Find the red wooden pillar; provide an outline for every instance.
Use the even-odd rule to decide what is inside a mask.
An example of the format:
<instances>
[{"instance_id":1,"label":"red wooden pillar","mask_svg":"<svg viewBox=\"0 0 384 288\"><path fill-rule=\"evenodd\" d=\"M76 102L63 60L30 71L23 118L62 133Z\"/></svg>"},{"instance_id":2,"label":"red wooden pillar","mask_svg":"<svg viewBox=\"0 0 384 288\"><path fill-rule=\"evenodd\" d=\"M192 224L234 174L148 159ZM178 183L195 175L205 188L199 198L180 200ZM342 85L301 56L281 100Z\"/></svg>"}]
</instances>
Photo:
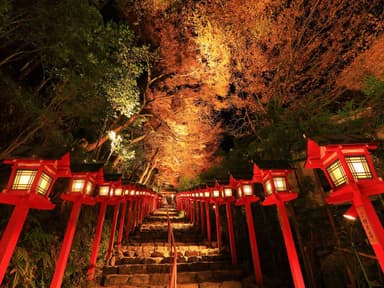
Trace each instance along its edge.
<instances>
[{"instance_id":1,"label":"red wooden pillar","mask_svg":"<svg viewBox=\"0 0 384 288\"><path fill-rule=\"evenodd\" d=\"M15 206L13 210L12 214L5 230L3 233L0 244L1 249L0 250L0 285L3 279L17 242L30 208L28 206L21 204Z\"/></svg>"},{"instance_id":2,"label":"red wooden pillar","mask_svg":"<svg viewBox=\"0 0 384 288\"><path fill-rule=\"evenodd\" d=\"M226 202L226 212L228 229L230 246L230 250L231 254L232 264L235 265L237 264L237 256L235 239L233 225L232 211L231 204L230 202Z\"/></svg>"},{"instance_id":3,"label":"red wooden pillar","mask_svg":"<svg viewBox=\"0 0 384 288\"><path fill-rule=\"evenodd\" d=\"M137 199L136 199L133 204L134 205L133 208L133 215L132 213L133 219L133 224L131 230L131 232L135 232L134 231L137 225Z\"/></svg>"},{"instance_id":4,"label":"red wooden pillar","mask_svg":"<svg viewBox=\"0 0 384 288\"><path fill-rule=\"evenodd\" d=\"M201 227L201 231L203 236L204 236L206 232L205 227L204 210L204 202L202 201L200 201L200 213Z\"/></svg>"},{"instance_id":5,"label":"red wooden pillar","mask_svg":"<svg viewBox=\"0 0 384 288\"><path fill-rule=\"evenodd\" d=\"M256 235L254 225L253 217L252 213L251 204L249 201L245 201L245 207L247 223L248 226L249 238L251 250L253 262L254 270L256 281L257 284L262 286L263 279L261 269L259 254L256 239Z\"/></svg>"},{"instance_id":6,"label":"red wooden pillar","mask_svg":"<svg viewBox=\"0 0 384 288\"><path fill-rule=\"evenodd\" d=\"M120 219L118 235L117 242L117 246L118 250L120 248L123 236L123 231L124 229L127 206L127 201L124 201L123 203L121 215Z\"/></svg>"},{"instance_id":7,"label":"red wooden pillar","mask_svg":"<svg viewBox=\"0 0 384 288\"><path fill-rule=\"evenodd\" d=\"M279 201L276 203L277 207L277 211L279 216L279 220L282 231L285 244L288 257L295 288L304 288L305 286L303 278L299 260L296 250L288 218L285 205L283 201Z\"/></svg>"},{"instance_id":8,"label":"red wooden pillar","mask_svg":"<svg viewBox=\"0 0 384 288\"><path fill-rule=\"evenodd\" d=\"M98 251L101 239L104 220L107 206L107 202L101 202L100 207L97 226L96 227L95 235L93 243L88 272L88 280L93 280L95 275L95 271L97 259Z\"/></svg>"},{"instance_id":9,"label":"red wooden pillar","mask_svg":"<svg viewBox=\"0 0 384 288\"><path fill-rule=\"evenodd\" d=\"M209 245L211 245L211 228L210 215L209 202L207 201L205 206L206 210L207 229L207 237Z\"/></svg>"},{"instance_id":10,"label":"red wooden pillar","mask_svg":"<svg viewBox=\"0 0 384 288\"><path fill-rule=\"evenodd\" d=\"M217 242L217 246L219 250L220 251L221 251L222 243L221 235L220 224L220 218L219 207L219 203L217 202L215 202L215 207L216 225Z\"/></svg>"},{"instance_id":11,"label":"red wooden pillar","mask_svg":"<svg viewBox=\"0 0 384 288\"><path fill-rule=\"evenodd\" d=\"M191 220L191 224L192 222L194 227L195 223L195 202L192 200L190 200L190 210Z\"/></svg>"},{"instance_id":12,"label":"red wooden pillar","mask_svg":"<svg viewBox=\"0 0 384 288\"><path fill-rule=\"evenodd\" d=\"M131 198L129 201L129 205L127 217L126 228L125 239L128 240L129 236L131 222L132 208L133 204L133 200Z\"/></svg>"},{"instance_id":13,"label":"red wooden pillar","mask_svg":"<svg viewBox=\"0 0 384 288\"><path fill-rule=\"evenodd\" d=\"M374 251L382 271L384 272L384 230L380 220L368 196L362 195L359 193L355 193L352 203L355 208L368 239Z\"/></svg>"},{"instance_id":14,"label":"red wooden pillar","mask_svg":"<svg viewBox=\"0 0 384 288\"><path fill-rule=\"evenodd\" d=\"M112 256L113 246L114 242L114 238L116 230L120 203L116 203L118 204L115 204L114 212L112 222L110 234L110 238L107 252L106 259L109 260Z\"/></svg>"},{"instance_id":15,"label":"red wooden pillar","mask_svg":"<svg viewBox=\"0 0 384 288\"><path fill-rule=\"evenodd\" d=\"M73 204L70 216L68 222L65 234L59 255L50 288L60 288L61 286L65 270L71 248L77 225L79 217L82 204L80 200L73 203Z\"/></svg>"},{"instance_id":16,"label":"red wooden pillar","mask_svg":"<svg viewBox=\"0 0 384 288\"><path fill-rule=\"evenodd\" d=\"M195 224L199 230L200 227L200 216L199 218L200 211L199 206L200 208L200 201L196 201L195 214L196 219Z\"/></svg>"}]
</instances>

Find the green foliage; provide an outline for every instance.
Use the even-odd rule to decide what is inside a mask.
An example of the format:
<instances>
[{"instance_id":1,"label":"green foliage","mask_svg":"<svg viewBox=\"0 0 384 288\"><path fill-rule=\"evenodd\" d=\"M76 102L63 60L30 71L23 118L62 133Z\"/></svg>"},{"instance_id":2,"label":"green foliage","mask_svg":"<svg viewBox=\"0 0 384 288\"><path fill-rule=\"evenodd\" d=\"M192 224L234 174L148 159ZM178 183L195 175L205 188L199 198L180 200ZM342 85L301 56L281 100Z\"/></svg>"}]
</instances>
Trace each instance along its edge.
<instances>
[{"instance_id":1,"label":"green foliage","mask_svg":"<svg viewBox=\"0 0 384 288\"><path fill-rule=\"evenodd\" d=\"M9 20L10 4L11 0L2 0L0 3L0 36L6 29L7 25L9 25L9 23L8 23L10 19Z\"/></svg>"},{"instance_id":2,"label":"green foliage","mask_svg":"<svg viewBox=\"0 0 384 288\"><path fill-rule=\"evenodd\" d=\"M72 204L62 203L58 203L57 207L52 211L41 211L31 210L28 216L13 256L3 283L4 287L18 287L16 288L32 287L40 288L49 287L54 271L58 254L60 250L70 211ZM98 205L94 206L83 206L72 245L71 250L63 280L62 287L85 287L87 282L86 278L94 235L98 217ZM107 215L104 224L102 238L100 245L99 252L98 264L102 263L108 247L111 215ZM6 221L0 223L0 229L6 225Z\"/></svg>"},{"instance_id":3,"label":"green foliage","mask_svg":"<svg viewBox=\"0 0 384 288\"><path fill-rule=\"evenodd\" d=\"M11 18L21 20L12 22L6 27L8 32L0 35L0 75L7 75L0 80L0 85L7 92L2 95L4 101L0 111L5 121L2 128L7 131L1 147L6 147L0 157L8 157L13 154L37 153L58 148L66 150L83 138L89 141L95 141L107 115L113 110L127 118L137 111L140 101L140 93L136 79L140 77L146 68L145 64L150 54L147 47L139 47L130 28L126 24L104 23L102 15L96 6L83 1L68 0L56 2L41 0L29 3L25 2L17 6L13 0L9 5L0 6L0 11L7 10ZM16 124L9 120L17 115L19 120ZM28 151L32 145L37 151Z\"/></svg>"},{"instance_id":4,"label":"green foliage","mask_svg":"<svg viewBox=\"0 0 384 288\"><path fill-rule=\"evenodd\" d=\"M179 178L179 182L178 189L180 191L191 189L200 185L201 183L200 179L197 178L193 179L183 176Z\"/></svg>"}]
</instances>

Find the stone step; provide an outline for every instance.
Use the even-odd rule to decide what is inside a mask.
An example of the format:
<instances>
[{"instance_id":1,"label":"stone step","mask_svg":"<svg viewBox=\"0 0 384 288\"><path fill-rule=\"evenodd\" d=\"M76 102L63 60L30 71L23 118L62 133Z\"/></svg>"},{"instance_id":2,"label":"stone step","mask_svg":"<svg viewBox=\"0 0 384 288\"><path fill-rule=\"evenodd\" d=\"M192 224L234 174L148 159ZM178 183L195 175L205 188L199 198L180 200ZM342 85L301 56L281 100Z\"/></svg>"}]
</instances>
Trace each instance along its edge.
<instances>
[{"instance_id":1,"label":"stone step","mask_svg":"<svg viewBox=\"0 0 384 288\"><path fill-rule=\"evenodd\" d=\"M151 257L155 257L157 258L162 257L162 258L171 256L168 247L161 247L165 249L154 249L151 247L147 248L143 248L127 250L120 250L119 257L124 256L127 258L135 258L142 257L140 258ZM217 256L226 257L225 254L223 255L220 254L217 248L207 248L200 250L183 249L183 247L177 247L177 252L180 257L187 257L185 258L194 257L212 257Z\"/></svg>"},{"instance_id":2,"label":"stone step","mask_svg":"<svg viewBox=\"0 0 384 288\"><path fill-rule=\"evenodd\" d=\"M118 251L109 263L114 266L104 266L102 276L101 287L120 288L162 288L169 287L169 280L173 259L169 252L168 235L168 218L166 209L158 209L144 219L143 223L131 234L126 244L120 247ZM182 213L174 209L167 209L169 214L176 242L178 256L177 263L177 288L235 288L246 287L243 280L249 273L247 266L233 266L228 251L219 251L216 242L208 243L201 234Z\"/></svg>"},{"instance_id":3,"label":"stone step","mask_svg":"<svg viewBox=\"0 0 384 288\"><path fill-rule=\"evenodd\" d=\"M130 236L130 239L135 241L138 242L167 242L168 240L168 232L159 233L143 232L139 234L141 235L134 235ZM192 234L189 236L186 234L173 233L175 238L178 243L195 243L204 242L203 236L199 235L194 235Z\"/></svg>"},{"instance_id":4,"label":"stone step","mask_svg":"<svg viewBox=\"0 0 384 288\"><path fill-rule=\"evenodd\" d=\"M153 251L166 251L169 247L168 242L158 241L149 242L145 242L131 241L131 242L121 246L121 251L125 251L143 249L149 250L152 248ZM216 248L216 242L211 242L211 244L209 247L208 243L203 242L199 243L193 242L180 242L176 241L177 250L178 249L182 250L180 251L195 250L211 252L219 252L218 248Z\"/></svg>"},{"instance_id":5,"label":"stone step","mask_svg":"<svg viewBox=\"0 0 384 288\"><path fill-rule=\"evenodd\" d=\"M155 263L160 264L165 263L169 263L173 262L173 256L163 255L160 253L155 252L149 257L123 257L116 260L115 265L134 264L153 264ZM219 262L217 263L223 262L227 263L231 262L230 255L224 255L220 254L216 255L205 255L201 256L193 255L186 253L187 256L185 256L178 254L177 263L203 263L201 262L207 263L214 262L212 263Z\"/></svg>"},{"instance_id":6,"label":"stone step","mask_svg":"<svg viewBox=\"0 0 384 288\"><path fill-rule=\"evenodd\" d=\"M254 288L254 286L245 286L243 282L237 281L225 281L223 282L209 282L193 283L179 284L178 283L177 288ZM135 288L139 286L125 285L108 285L109 288ZM159 285L143 286L143 288L169 288L168 284L166 285ZM106 286L95 285L97 286L89 286L86 288L101 288Z\"/></svg>"},{"instance_id":7,"label":"stone step","mask_svg":"<svg viewBox=\"0 0 384 288\"><path fill-rule=\"evenodd\" d=\"M103 273L104 275L115 274L141 274L164 273L169 273L172 265L170 262L171 259L162 259L162 261L160 264L156 263L152 264L120 264L116 266L108 266L104 267ZM194 272L212 270L230 270L236 268L226 261L217 261L213 262L209 262L177 263L177 272Z\"/></svg>"},{"instance_id":8,"label":"stone step","mask_svg":"<svg viewBox=\"0 0 384 288\"><path fill-rule=\"evenodd\" d=\"M104 275L102 286L119 285L130 285L134 287L154 287L154 285L159 285L159 287L167 287L169 283L169 272L167 273L155 273L133 274L110 274ZM245 275L241 269L232 268L234 269L222 270L212 270L188 272L177 272L177 278L178 288L180 284L194 284L208 282L214 283L216 282L235 281L237 282L244 278Z\"/></svg>"}]
</instances>

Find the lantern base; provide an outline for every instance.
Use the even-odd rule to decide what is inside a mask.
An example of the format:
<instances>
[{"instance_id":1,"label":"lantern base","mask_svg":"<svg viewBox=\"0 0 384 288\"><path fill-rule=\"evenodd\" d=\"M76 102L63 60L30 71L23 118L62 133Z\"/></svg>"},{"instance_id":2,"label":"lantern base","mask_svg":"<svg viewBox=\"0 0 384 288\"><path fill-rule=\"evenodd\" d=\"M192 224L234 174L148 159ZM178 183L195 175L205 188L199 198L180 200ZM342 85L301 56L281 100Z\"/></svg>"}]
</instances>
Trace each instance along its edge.
<instances>
[{"instance_id":1,"label":"lantern base","mask_svg":"<svg viewBox=\"0 0 384 288\"><path fill-rule=\"evenodd\" d=\"M247 203L251 203L259 201L261 199L257 196L245 196L241 198L237 200L236 200L235 204L236 206L245 205Z\"/></svg>"},{"instance_id":2,"label":"lantern base","mask_svg":"<svg viewBox=\"0 0 384 288\"><path fill-rule=\"evenodd\" d=\"M273 194L269 196L266 197L264 201L261 202L261 205L266 206L272 205L276 205L278 201L279 202L281 201L285 202L293 200L297 198L298 196L298 194L297 193L287 192L278 192L280 193Z\"/></svg>"},{"instance_id":3,"label":"lantern base","mask_svg":"<svg viewBox=\"0 0 384 288\"><path fill-rule=\"evenodd\" d=\"M60 198L65 201L75 202L79 201L83 204L88 205L94 205L96 204L96 200L89 196L84 195L80 194L71 193L61 194Z\"/></svg>"},{"instance_id":4,"label":"lantern base","mask_svg":"<svg viewBox=\"0 0 384 288\"><path fill-rule=\"evenodd\" d=\"M32 194L22 195L12 195L9 193L0 193L0 203L10 205L18 205L22 204L27 206L31 209L46 210L50 210L54 209L55 205L51 203L49 199L41 195Z\"/></svg>"}]
</instances>

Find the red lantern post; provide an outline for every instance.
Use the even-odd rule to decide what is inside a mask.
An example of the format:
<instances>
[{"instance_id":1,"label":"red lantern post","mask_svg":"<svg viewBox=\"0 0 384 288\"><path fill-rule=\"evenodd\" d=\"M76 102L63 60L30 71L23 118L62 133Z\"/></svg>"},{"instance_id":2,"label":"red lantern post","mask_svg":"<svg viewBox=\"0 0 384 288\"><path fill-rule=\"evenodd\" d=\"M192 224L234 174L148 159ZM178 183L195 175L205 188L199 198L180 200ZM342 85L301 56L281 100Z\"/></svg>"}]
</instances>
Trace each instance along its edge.
<instances>
[{"instance_id":1,"label":"red lantern post","mask_svg":"<svg viewBox=\"0 0 384 288\"><path fill-rule=\"evenodd\" d=\"M132 211L133 205L133 200L135 193L135 188L136 187L132 186L129 192L129 196L128 197L129 201L129 205L127 217L126 229L125 238L127 239L129 238L129 234L131 230L131 228L130 228L132 216L133 210Z\"/></svg>"},{"instance_id":2,"label":"red lantern post","mask_svg":"<svg viewBox=\"0 0 384 288\"><path fill-rule=\"evenodd\" d=\"M201 232L202 236L205 236L206 231L205 224L206 224L204 214L205 214L204 205L205 200L204 195L204 194L203 190L199 189L199 202L200 222Z\"/></svg>"},{"instance_id":3,"label":"red lantern post","mask_svg":"<svg viewBox=\"0 0 384 288\"><path fill-rule=\"evenodd\" d=\"M291 271L295 287L303 288L305 286L299 260L297 254L296 249L291 230L289 221L286 210L285 203L286 202L297 198L297 194L290 191L288 179L288 174L293 170L287 169L275 169L261 170L255 163L254 168L254 173L253 178L254 182L262 183L264 188L266 198L261 204L265 206L270 205L276 205L279 218L280 226L282 231L290 266Z\"/></svg>"},{"instance_id":4,"label":"red lantern post","mask_svg":"<svg viewBox=\"0 0 384 288\"><path fill-rule=\"evenodd\" d=\"M205 205L205 214L206 222L207 234L207 238L209 246L211 246L211 227L210 214L209 201L211 194L210 188L208 187L206 187L204 191Z\"/></svg>"},{"instance_id":5,"label":"red lantern post","mask_svg":"<svg viewBox=\"0 0 384 288\"><path fill-rule=\"evenodd\" d=\"M237 254L236 247L234 230L233 226L232 209L232 204L235 200L233 187L229 184L224 184L219 186L221 186L220 192L221 196L220 203L225 204L226 206L226 212L228 231L229 240L232 263L234 265L238 264L237 263Z\"/></svg>"},{"instance_id":6,"label":"red lantern post","mask_svg":"<svg viewBox=\"0 0 384 288\"><path fill-rule=\"evenodd\" d=\"M95 271L98 253L100 243L102 234L102 230L106 211L108 203L112 205L116 204L116 200L114 196L114 188L117 184L120 185L120 181L116 182L111 181L109 182L105 181L103 177L98 180L99 186L99 190L97 196L95 200L100 203L100 207L97 225L93 242L91 255L89 264L88 273L88 280L93 280L95 276Z\"/></svg>"},{"instance_id":7,"label":"red lantern post","mask_svg":"<svg viewBox=\"0 0 384 288\"><path fill-rule=\"evenodd\" d=\"M312 140L308 138L308 143L307 160L305 164L305 168L317 168L322 169L328 180L332 188L326 200L328 204L338 204L351 202L359 217L369 241L377 257L380 267L384 272L384 230L379 218L370 200L370 196L378 195L384 193L384 182L377 175L369 151L377 149L375 145L363 143L364 144L333 144L324 146L320 146Z\"/></svg>"},{"instance_id":8,"label":"red lantern post","mask_svg":"<svg viewBox=\"0 0 384 288\"><path fill-rule=\"evenodd\" d=\"M107 252L106 258L107 260L111 259L112 255L113 248L115 236L116 231L120 205L123 199L123 192L121 182L121 180L116 180L118 181L114 182L113 189L113 196L110 200L108 204L114 206L114 210L111 227L110 236Z\"/></svg>"},{"instance_id":9,"label":"red lantern post","mask_svg":"<svg viewBox=\"0 0 384 288\"><path fill-rule=\"evenodd\" d=\"M220 211L219 213L220 205L220 187L218 183L216 182L214 187L212 188L211 197L211 203L213 203L215 211L216 225L217 245L217 246L220 252L222 247L222 242L220 224Z\"/></svg>"},{"instance_id":10,"label":"red lantern post","mask_svg":"<svg viewBox=\"0 0 384 288\"><path fill-rule=\"evenodd\" d=\"M79 167L72 168L72 176L70 184L70 190L66 193L61 195L62 200L73 202L71 213L68 221L66 230L60 252L56 264L55 270L51 284L51 288L61 287L62 282L66 266L73 240L82 204L93 205L96 203L92 196L98 180L102 175L103 173L101 165L95 165L92 164ZM86 171L80 172L74 172L77 168Z\"/></svg>"},{"instance_id":11,"label":"red lantern post","mask_svg":"<svg viewBox=\"0 0 384 288\"><path fill-rule=\"evenodd\" d=\"M127 202L129 201L130 197L130 190L131 192L133 186L131 185L127 185L123 187L123 194L124 196L121 201L123 204L122 210L120 218L118 234L117 243L117 248L120 249L123 237L123 233L124 227L126 228L126 231L128 231L129 227L126 227L124 226L130 226L128 222L127 225L125 225L125 219L127 216L126 212L127 208ZM128 235L129 233L130 232L126 233L126 239L128 239ZM129 217L128 215L128 221L130 220Z\"/></svg>"},{"instance_id":12,"label":"red lantern post","mask_svg":"<svg viewBox=\"0 0 384 288\"><path fill-rule=\"evenodd\" d=\"M6 160L3 163L12 165L12 171L6 188L0 194L0 203L16 206L15 207L0 241L0 285L2 282L6 271L27 216L30 209L50 210L55 207L49 200L49 195L57 178L62 177L70 177L71 173L69 168L70 162L68 153L59 160L16 159Z\"/></svg>"},{"instance_id":13,"label":"red lantern post","mask_svg":"<svg viewBox=\"0 0 384 288\"><path fill-rule=\"evenodd\" d=\"M237 199L234 205L244 205L245 209L249 236L250 245L252 256L255 278L257 284L262 286L263 280L258 249L257 244L251 204L260 200L254 193L254 189L252 180L243 180L235 179L230 175L230 185L237 188Z\"/></svg>"}]
</instances>

